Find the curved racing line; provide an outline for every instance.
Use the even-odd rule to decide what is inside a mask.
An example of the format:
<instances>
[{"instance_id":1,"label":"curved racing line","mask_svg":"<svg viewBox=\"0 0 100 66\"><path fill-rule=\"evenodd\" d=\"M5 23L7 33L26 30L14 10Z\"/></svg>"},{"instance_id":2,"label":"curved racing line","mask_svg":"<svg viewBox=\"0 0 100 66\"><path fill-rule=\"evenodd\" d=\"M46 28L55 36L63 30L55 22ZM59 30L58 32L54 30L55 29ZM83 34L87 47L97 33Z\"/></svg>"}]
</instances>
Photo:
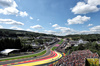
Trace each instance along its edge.
<instances>
[{"instance_id":1,"label":"curved racing line","mask_svg":"<svg viewBox=\"0 0 100 66\"><path fill-rule=\"evenodd\" d=\"M10 65L13 66L32 66L45 64L55 61L62 57L63 56L59 53L55 51L51 51L51 54L45 57L39 58L41 59L31 60L21 62L17 62L19 63L15 65L15 64Z\"/></svg>"}]
</instances>

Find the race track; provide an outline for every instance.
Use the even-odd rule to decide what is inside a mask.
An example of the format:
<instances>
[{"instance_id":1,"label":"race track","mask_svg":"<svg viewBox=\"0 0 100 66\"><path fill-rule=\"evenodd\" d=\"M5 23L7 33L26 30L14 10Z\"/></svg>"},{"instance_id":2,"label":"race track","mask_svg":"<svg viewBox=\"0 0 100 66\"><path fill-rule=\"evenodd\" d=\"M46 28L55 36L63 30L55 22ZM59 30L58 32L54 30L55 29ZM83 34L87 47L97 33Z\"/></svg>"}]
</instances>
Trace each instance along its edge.
<instances>
[{"instance_id":1,"label":"race track","mask_svg":"<svg viewBox=\"0 0 100 66\"><path fill-rule=\"evenodd\" d=\"M42 56L34 58L23 59L15 60L10 61L0 62L0 66L42 66L48 64L57 60L61 58L62 56L63 55L58 52L54 51L51 50L51 47L54 47L52 46L48 48L47 49L46 55L45 53L43 56Z\"/></svg>"},{"instance_id":2,"label":"race track","mask_svg":"<svg viewBox=\"0 0 100 66\"><path fill-rule=\"evenodd\" d=\"M19 64L15 65L11 65L14 66L33 66L45 64L50 63L57 60L63 56L59 53L54 51L53 52L52 50L50 55L39 59L33 60L23 61L25 62L21 61L23 62L19 62Z\"/></svg>"}]
</instances>

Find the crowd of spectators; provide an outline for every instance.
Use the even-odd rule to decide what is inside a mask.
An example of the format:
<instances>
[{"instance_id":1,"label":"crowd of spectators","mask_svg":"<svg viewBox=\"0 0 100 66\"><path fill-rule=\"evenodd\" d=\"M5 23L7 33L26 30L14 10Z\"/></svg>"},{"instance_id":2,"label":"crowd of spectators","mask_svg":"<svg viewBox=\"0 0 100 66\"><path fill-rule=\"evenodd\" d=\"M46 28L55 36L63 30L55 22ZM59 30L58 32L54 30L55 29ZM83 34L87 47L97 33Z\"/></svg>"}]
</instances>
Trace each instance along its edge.
<instances>
[{"instance_id":1,"label":"crowd of spectators","mask_svg":"<svg viewBox=\"0 0 100 66\"><path fill-rule=\"evenodd\" d=\"M66 56L59 60L58 61L55 65L52 66L85 66L86 58L98 58L99 56L97 53L93 53L89 50L81 50L77 51L74 51L70 54Z\"/></svg>"}]
</instances>

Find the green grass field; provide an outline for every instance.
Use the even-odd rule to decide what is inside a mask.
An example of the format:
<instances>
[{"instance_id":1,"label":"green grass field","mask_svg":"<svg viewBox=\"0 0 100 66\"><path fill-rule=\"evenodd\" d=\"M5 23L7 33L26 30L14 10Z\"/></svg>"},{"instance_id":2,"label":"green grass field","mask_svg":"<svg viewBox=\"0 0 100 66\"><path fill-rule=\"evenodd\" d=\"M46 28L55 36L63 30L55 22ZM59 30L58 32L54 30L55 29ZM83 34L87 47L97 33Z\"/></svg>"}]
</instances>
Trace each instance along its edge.
<instances>
[{"instance_id":1,"label":"green grass field","mask_svg":"<svg viewBox=\"0 0 100 66\"><path fill-rule=\"evenodd\" d=\"M18 59L28 58L31 57L40 56L46 53L46 50L45 50L41 52L36 54L24 56L18 57L13 58L5 59L0 60L1 61L11 60Z\"/></svg>"}]
</instances>

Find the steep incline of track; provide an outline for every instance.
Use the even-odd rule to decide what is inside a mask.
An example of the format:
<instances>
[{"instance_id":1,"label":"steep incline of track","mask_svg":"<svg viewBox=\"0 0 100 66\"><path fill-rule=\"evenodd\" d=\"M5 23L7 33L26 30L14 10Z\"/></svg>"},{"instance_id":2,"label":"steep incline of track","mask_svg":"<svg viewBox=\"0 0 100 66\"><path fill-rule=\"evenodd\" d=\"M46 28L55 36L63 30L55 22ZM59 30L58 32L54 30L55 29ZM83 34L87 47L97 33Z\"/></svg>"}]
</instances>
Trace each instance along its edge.
<instances>
[{"instance_id":1,"label":"steep incline of track","mask_svg":"<svg viewBox=\"0 0 100 66\"><path fill-rule=\"evenodd\" d=\"M49 63L54 61L57 60L63 56L59 53L54 51L51 51L51 54L48 56L38 59L34 60L30 60L21 62L18 63L20 64L12 65L13 66L29 66L40 65Z\"/></svg>"},{"instance_id":2,"label":"steep incline of track","mask_svg":"<svg viewBox=\"0 0 100 66\"><path fill-rule=\"evenodd\" d=\"M40 56L36 58L31 58L18 60L10 61L6 62L8 61L4 62L3 61L1 65L0 63L0 66L29 66L42 65L50 63L55 61L61 58L62 56L63 55L55 51L52 51L51 48L52 46L46 49L47 50L46 54L45 54L42 56Z\"/></svg>"}]
</instances>

